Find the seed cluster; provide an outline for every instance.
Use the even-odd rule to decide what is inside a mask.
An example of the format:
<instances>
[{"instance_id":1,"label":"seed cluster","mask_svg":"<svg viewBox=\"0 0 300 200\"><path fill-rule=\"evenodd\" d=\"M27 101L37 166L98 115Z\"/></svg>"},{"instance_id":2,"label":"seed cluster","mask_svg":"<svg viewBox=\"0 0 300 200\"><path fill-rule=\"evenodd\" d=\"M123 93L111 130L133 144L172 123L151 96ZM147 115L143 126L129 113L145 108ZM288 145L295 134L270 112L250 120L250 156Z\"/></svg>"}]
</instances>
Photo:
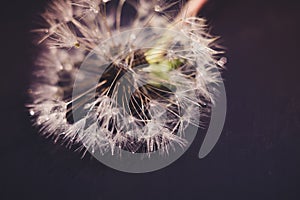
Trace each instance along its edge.
<instances>
[{"instance_id":1,"label":"seed cluster","mask_svg":"<svg viewBox=\"0 0 300 200\"><path fill-rule=\"evenodd\" d=\"M184 147L186 143L184 137L186 128L191 125L199 126L200 118L214 101L215 95L208 88L220 82L221 78L216 71L220 68L215 56L218 52L212 49L214 38L207 33L205 21L200 18L184 15L185 11L177 12L170 12L177 6L164 1L146 0L135 1L75 0L56 0L50 5L42 16L44 26L33 31L39 36L38 44L44 48L38 57L34 74L34 80L29 91L32 101L27 105L36 124L44 135L51 136L57 141L62 141L68 144L79 144L91 152L99 152L103 154L109 151L113 154L125 150L134 153L149 153L156 151L167 153L178 146Z\"/></svg>"}]
</instances>

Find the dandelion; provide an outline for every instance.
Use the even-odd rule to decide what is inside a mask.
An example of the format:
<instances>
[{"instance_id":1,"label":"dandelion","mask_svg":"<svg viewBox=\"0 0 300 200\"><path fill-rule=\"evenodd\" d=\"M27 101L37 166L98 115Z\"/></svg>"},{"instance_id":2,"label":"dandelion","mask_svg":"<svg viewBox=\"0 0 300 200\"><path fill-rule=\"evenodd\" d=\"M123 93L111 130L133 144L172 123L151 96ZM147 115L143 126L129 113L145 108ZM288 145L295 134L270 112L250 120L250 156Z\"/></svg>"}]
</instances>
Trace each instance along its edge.
<instances>
[{"instance_id":1,"label":"dandelion","mask_svg":"<svg viewBox=\"0 0 300 200\"><path fill-rule=\"evenodd\" d=\"M195 17L204 0L191 0L177 12L173 10L182 3L170 3L166 1L146 0L133 1L83 0L63 0L53 2L42 16L45 22L45 27L34 30L40 38L38 42L44 49L36 61L37 68L34 73L35 78L29 91L32 101L27 105L30 114L44 135L53 137L57 141L62 141L68 144L81 144L87 151L105 153L109 151L114 154L122 149L134 153L150 153L156 151L167 154L175 144L184 147L187 142L184 137L186 127L190 125L199 126L199 118L204 115L208 105L214 102L215 95L207 89L209 85L218 84L221 80L217 72L220 62L215 57L218 52L212 49L215 38L209 36L204 19Z\"/></svg>"}]
</instances>

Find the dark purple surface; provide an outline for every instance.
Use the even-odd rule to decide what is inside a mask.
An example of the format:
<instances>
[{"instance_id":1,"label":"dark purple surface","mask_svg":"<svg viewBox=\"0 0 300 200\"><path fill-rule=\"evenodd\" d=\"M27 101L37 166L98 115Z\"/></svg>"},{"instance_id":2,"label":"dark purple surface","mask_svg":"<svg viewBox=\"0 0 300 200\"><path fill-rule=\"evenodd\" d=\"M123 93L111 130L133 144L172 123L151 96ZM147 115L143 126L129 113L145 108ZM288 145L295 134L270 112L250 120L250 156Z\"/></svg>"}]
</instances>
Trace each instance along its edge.
<instances>
[{"instance_id":1,"label":"dark purple surface","mask_svg":"<svg viewBox=\"0 0 300 200\"><path fill-rule=\"evenodd\" d=\"M209 156L202 160L197 159L199 144L203 137L199 135L189 150L178 160L168 167L156 172L145 174L128 174L116 171L105 166L88 156L81 160L81 153L75 153L68 149L38 135L37 130L32 127L24 105L27 100L26 93L32 68L31 61L34 50L28 32L32 27L34 14L40 12L45 5L45 1L35 0L12 0L1 3L1 62L0 86L1 90L0 175L0 199L142 199L279 199L300 199L300 155L300 108L299 69L300 5L299 1L257 0L211 0L200 14L208 19L213 33L222 36L221 44L227 48L228 65L224 75L228 98L228 112L224 130L218 143Z\"/></svg>"}]
</instances>

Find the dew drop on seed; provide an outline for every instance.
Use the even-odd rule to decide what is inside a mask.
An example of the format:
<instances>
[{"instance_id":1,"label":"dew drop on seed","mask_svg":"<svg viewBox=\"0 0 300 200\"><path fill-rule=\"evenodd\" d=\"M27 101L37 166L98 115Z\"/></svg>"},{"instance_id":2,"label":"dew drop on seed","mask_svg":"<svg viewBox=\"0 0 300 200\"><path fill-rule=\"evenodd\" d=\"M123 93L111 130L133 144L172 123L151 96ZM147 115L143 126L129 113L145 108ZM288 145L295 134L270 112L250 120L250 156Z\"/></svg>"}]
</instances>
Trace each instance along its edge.
<instances>
[{"instance_id":1,"label":"dew drop on seed","mask_svg":"<svg viewBox=\"0 0 300 200\"><path fill-rule=\"evenodd\" d=\"M34 116L35 112L32 110L30 110L29 114L32 116Z\"/></svg>"},{"instance_id":2,"label":"dew drop on seed","mask_svg":"<svg viewBox=\"0 0 300 200\"><path fill-rule=\"evenodd\" d=\"M161 7L159 5L155 5L154 8L155 11L157 12L161 12Z\"/></svg>"},{"instance_id":3,"label":"dew drop on seed","mask_svg":"<svg viewBox=\"0 0 300 200\"><path fill-rule=\"evenodd\" d=\"M80 47L80 43L77 42L73 45L77 48L79 48Z\"/></svg>"}]
</instances>

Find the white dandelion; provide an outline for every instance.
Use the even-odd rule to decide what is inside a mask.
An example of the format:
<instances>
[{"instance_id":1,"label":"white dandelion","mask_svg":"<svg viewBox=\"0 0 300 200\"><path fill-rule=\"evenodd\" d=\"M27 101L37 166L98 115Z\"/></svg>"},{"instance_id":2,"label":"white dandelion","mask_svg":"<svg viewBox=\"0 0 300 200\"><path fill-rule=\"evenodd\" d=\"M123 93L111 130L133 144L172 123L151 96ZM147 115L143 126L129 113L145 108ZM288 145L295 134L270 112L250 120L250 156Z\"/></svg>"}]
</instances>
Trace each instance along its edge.
<instances>
[{"instance_id":1,"label":"white dandelion","mask_svg":"<svg viewBox=\"0 0 300 200\"><path fill-rule=\"evenodd\" d=\"M191 0L177 12L175 12L183 3L175 3L158 0L121 1L98 0L62 0L51 3L43 16L46 26L33 31L40 37L38 44L43 46L44 50L39 56L36 62L37 68L34 73L35 78L29 91L32 101L28 106L36 124L44 135L53 137L56 141L61 140L69 144L79 144L92 152L98 151L104 154L109 151L113 154L124 150L134 153L150 153L156 151L167 153L174 148L174 144L184 147L187 142L184 137L186 127L190 125L199 126L199 118L204 115L207 107L214 102L215 95L208 89L209 85L218 84L221 80L218 71L220 61L215 58L218 52L212 49L214 38L209 35L204 20L195 16L205 1L201 0Z\"/></svg>"}]
</instances>

